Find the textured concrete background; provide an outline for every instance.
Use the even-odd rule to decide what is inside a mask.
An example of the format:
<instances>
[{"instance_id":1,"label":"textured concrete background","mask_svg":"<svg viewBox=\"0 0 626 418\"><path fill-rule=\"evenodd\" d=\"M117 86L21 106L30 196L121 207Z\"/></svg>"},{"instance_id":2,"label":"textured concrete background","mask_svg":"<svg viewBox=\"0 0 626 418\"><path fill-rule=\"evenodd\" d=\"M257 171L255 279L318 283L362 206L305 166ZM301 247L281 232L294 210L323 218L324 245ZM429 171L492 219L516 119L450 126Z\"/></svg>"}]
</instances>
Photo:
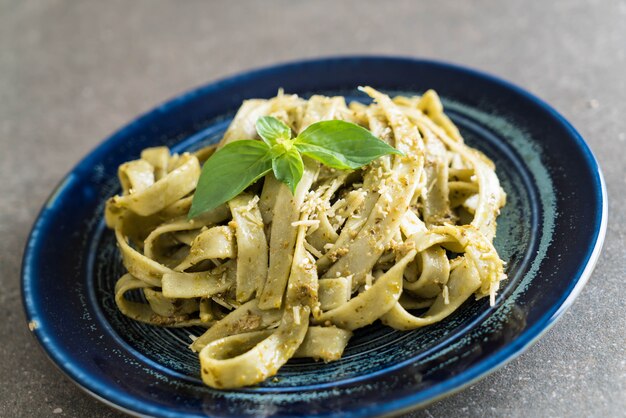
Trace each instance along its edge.
<instances>
[{"instance_id":1,"label":"textured concrete background","mask_svg":"<svg viewBox=\"0 0 626 418\"><path fill-rule=\"evenodd\" d=\"M0 1L0 315L0 417L37 416L116 417L121 415L81 392L48 361L26 328L19 295L19 271L23 246L39 208L62 176L103 138L134 117L170 97L195 86L249 68L294 59L324 55L366 53L398 54L447 60L485 70L527 88L555 106L582 132L602 165L610 197L609 229L603 254L593 275L577 301L552 330L518 359L468 389L414 413L415 417L471 416L501 417L568 416L624 416L626 405L626 320L623 284L626 274L626 221L623 209L626 205L626 1L607 0L419 2L415 1L374 2L360 1L175 2L155 1Z\"/></svg>"}]
</instances>

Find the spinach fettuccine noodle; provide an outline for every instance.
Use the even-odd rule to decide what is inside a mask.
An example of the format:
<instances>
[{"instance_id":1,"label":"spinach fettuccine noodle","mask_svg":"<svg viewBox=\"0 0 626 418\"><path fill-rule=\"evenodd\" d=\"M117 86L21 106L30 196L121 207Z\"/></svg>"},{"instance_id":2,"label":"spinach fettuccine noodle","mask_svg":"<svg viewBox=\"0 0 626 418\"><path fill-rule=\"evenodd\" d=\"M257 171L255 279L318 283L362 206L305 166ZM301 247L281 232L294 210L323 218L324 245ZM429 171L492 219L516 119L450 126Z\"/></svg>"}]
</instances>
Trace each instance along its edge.
<instances>
[{"instance_id":1,"label":"spinach fettuccine noodle","mask_svg":"<svg viewBox=\"0 0 626 418\"><path fill-rule=\"evenodd\" d=\"M328 362L340 359L353 331L379 320L393 329L410 330L440 322L471 297L489 297L493 305L500 281L505 278L503 263L493 245L497 217L506 200L491 160L466 144L433 90L419 96L391 98L367 86L363 90L374 100L368 105L356 102L347 104L343 97L312 96L308 100L280 92L275 98L245 100L219 143L193 153L173 154L165 147L144 149L139 159L122 164L118 171L122 193L106 202L106 224L113 229L126 271L115 286L117 307L124 315L147 324L172 327L202 326L207 329L189 345L199 356L202 380L213 388L232 388L254 385L272 376L292 357L310 357ZM270 171L228 201L188 218L204 162L225 146L244 139L261 140L255 127L258 120L268 115L280 121L296 136L319 121L340 120L361 126L399 152L380 156L362 168L344 170L330 167L304 154L298 182L288 186Z\"/></svg>"}]
</instances>

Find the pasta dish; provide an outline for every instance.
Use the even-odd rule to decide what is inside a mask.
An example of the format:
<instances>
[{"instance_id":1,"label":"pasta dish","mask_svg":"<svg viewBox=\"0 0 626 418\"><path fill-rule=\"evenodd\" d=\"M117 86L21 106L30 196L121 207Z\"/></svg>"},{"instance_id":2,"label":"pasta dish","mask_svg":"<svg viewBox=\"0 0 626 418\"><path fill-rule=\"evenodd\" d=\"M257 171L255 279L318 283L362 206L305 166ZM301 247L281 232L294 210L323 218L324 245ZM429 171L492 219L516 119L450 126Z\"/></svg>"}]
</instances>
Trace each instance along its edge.
<instances>
[{"instance_id":1,"label":"pasta dish","mask_svg":"<svg viewBox=\"0 0 626 418\"><path fill-rule=\"evenodd\" d=\"M307 99L281 92L274 98L245 100L219 143L193 153L171 154L167 147L145 148L139 159L122 164L118 170L122 193L106 202L105 221L114 232L126 273L116 282L115 299L120 312L132 319L157 326L178 327L201 326L207 329L189 345L199 356L201 378L212 388L235 388L257 384L274 375L292 357L308 357L326 362L339 360L354 330L379 321L396 330L409 330L434 324L450 315L471 297L489 297L492 304L504 273L504 265L493 245L497 217L506 199L489 157L465 144L459 130L445 114L439 97L432 89L419 96L390 97L367 86L361 89L373 99L372 104L347 103L344 97L313 96ZM239 140L260 140L257 124L260 118L272 116L297 136L319 121L341 120L363 128L398 152L383 155L357 169L336 169L303 154L303 169L296 187L291 188L270 171L228 200L193 217L189 217L204 163Z\"/></svg>"}]
</instances>

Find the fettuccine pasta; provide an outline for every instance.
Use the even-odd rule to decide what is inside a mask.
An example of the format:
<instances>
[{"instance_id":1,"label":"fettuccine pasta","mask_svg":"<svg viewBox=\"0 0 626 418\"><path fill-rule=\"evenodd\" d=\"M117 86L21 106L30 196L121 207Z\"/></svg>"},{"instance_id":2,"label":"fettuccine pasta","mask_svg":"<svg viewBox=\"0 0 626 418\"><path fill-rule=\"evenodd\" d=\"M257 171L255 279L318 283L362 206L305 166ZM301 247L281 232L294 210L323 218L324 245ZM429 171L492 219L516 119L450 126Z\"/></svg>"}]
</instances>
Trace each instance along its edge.
<instances>
[{"instance_id":1,"label":"fettuccine pasta","mask_svg":"<svg viewBox=\"0 0 626 418\"><path fill-rule=\"evenodd\" d=\"M220 142L194 153L172 154L165 146L143 150L140 159L120 165L118 174L123 192L107 201L105 220L115 234L126 273L117 281L115 300L120 311L129 318L154 325L175 327L204 326L207 331L192 342L191 349L199 353L201 378L213 388L234 388L257 384L274 375L291 357L309 357L329 362L340 358L354 330L379 321L397 330L410 330L440 322L472 296L489 298L493 305L500 281L505 278L503 263L493 245L497 217L506 200L490 159L466 144L452 121L446 116L437 94L431 90L420 96L391 98L369 87L362 89L374 100L371 104L349 103L342 97L312 96L309 100L280 92L276 98L245 100ZM334 170L306 157L303 176L294 193L270 173L229 202L189 220L187 216L203 163L217 149L240 139L258 139L254 124L259 117L270 115L286 123L296 135L314 122L339 119L361 125L405 155L386 155L357 171Z\"/></svg>"}]
</instances>

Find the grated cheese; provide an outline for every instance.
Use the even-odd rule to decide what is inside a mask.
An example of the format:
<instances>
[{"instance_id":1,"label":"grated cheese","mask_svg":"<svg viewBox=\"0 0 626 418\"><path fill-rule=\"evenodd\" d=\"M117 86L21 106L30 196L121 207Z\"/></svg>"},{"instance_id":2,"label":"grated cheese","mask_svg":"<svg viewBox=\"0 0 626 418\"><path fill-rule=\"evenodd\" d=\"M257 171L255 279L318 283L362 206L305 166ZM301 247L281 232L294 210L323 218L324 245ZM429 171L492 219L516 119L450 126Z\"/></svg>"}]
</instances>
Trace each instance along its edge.
<instances>
[{"instance_id":1,"label":"grated cheese","mask_svg":"<svg viewBox=\"0 0 626 418\"><path fill-rule=\"evenodd\" d=\"M323 254L313 246L305 240L303 246L304 244L305 249L308 251L314 256L319 259L319 258L323 257Z\"/></svg>"},{"instance_id":2,"label":"grated cheese","mask_svg":"<svg viewBox=\"0 0 626 418\"><path fill-rule=\"evenodd\" d=\"M447 305L450 303L449 296L449 289L447 285L445 285L444 284L442 293L444 300L444 304Z\"/></svg>"},{"instance_id":3,"label":"grated cheese","mask_svg":"<svg viewBox=\"0 0 626 418\"><path fill-rule=\"evenodd\" d=\"M367 290L372 287L374 277L373 277L371 273L367 273L365 277L365 287L364 285L365 290Z\"/></svg>"},{"instance_id":4,"label":"grated cheese","mask_svg":"<svg viewBox=\"0 0 626 418\"><path fill-rule=\"evenodd\" d=\"M301 220L292 222L291 224L293 227L306 226L319 226L320 221L316 219L311 219L313 220Z\"/></svg>"},{"instance_id":5,"label":"grated cheese","mask_svg":"<svg viewBox=\"0 0 626 418\"><path fill-rule=\"evenodd\" d=\"M301 324L300 307L298 306L294 306L293 308L294 322L296 325L300 325Z\"/></svg>"}]
</instances>

